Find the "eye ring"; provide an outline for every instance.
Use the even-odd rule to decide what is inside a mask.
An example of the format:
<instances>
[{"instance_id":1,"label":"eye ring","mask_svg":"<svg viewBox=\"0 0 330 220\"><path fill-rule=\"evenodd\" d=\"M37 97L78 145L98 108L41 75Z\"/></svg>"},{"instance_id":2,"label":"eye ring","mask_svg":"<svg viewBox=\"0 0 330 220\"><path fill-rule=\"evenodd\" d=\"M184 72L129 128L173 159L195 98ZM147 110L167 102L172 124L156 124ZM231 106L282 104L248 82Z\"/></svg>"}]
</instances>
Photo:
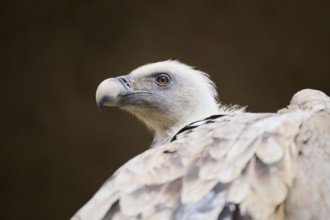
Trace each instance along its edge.
<instances>
[{"instance_id":1,"label":"eye ring","mask_svg":"<svg viewBox=\"0 0 330 220\"><path fill-rule=\"evenodd\" d=\"M164 87L165 86L170 85L168 84L172 81L171 80L169 76L165 74L160 74L162 75L158 75L156 78L156 81L157 85Z\"/></svg>"}]
</instances>

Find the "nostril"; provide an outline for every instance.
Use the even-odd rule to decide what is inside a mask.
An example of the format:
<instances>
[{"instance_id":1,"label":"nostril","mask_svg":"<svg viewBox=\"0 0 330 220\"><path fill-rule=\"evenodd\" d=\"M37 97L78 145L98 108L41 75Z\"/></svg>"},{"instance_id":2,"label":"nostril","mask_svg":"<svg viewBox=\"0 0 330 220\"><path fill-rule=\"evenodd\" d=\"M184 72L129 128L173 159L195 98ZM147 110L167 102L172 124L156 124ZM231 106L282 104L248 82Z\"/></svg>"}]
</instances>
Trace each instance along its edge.
<instances>
[{"instance_id":1,"label":"nostril","mask_svg":"<svg viewBox=\"0 0 330 220\"><path fill-rule=\"evenodd\" d=\"M129 83L126 79L122 78L123 81L127 87L130 87L130 84Z\"/></svg>"},{"instance_id":2,"label":"nostril","mask_svg":"<svg viewBox=\"0 0 330 220\"><path fill-rule=\"evenodd\" d=\"M125 79L125 77L119 77L119 80L125 87L130 88L131 88L131 84L130 84L129 80Z\"/></svg>"}]
</instances>

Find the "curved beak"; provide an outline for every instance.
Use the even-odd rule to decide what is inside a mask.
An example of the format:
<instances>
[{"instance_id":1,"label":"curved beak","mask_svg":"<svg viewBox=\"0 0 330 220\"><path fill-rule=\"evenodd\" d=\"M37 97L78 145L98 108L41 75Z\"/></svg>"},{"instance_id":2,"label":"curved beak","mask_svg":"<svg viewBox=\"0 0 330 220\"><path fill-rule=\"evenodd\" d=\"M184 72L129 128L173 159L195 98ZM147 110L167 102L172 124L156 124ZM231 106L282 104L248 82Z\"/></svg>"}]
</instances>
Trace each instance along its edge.
<instances>
[{"instance_id":1,"label":"curved beak","mask_svg":"<svg viewBox=\"0 0 330 220\"><path fill-rule=\"evenodd\" d=\"M99 108L101 109L105 106L118 106L121 96L125 95L130 92L131 88L130 83L130 76L122 76L120 77L107 79L100 83L100 84L97 89L96 94L96 101Z\"/></svg>"}]
</instances>

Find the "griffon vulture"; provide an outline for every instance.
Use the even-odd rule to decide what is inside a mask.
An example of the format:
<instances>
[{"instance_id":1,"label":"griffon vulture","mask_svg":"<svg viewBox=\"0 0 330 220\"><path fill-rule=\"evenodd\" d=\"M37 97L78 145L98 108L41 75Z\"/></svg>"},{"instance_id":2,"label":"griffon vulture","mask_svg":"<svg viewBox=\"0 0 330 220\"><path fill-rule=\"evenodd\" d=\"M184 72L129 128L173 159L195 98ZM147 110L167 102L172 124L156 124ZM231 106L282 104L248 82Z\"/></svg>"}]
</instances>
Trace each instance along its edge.
<instances>
[{"instance_id":1,"label":"griffon vulture","mask_svg":"<svg viewBox=\"0 0 330 220\"><path fill-rule=\"evenodd\" d=\"M133 114L153 131L154 139L150 149L130 160L115 172L104 184L89 202L82 207L71 219L89 220L122 219L129 220L152 219L158 220L173 219L183 220L244 219L269 220L282 219L297 220L330 219L330 98L320 91L308 89L300 91L294 95L289 106L275 113L248 113L237 107L227 107L218 102L215 87L206 74L179 62L171 60L144 65L134 70L128 75L107 79L100 84L96 93L96 100L100 108L107 106L116 106Z\"/></svg>"}]
</instances>

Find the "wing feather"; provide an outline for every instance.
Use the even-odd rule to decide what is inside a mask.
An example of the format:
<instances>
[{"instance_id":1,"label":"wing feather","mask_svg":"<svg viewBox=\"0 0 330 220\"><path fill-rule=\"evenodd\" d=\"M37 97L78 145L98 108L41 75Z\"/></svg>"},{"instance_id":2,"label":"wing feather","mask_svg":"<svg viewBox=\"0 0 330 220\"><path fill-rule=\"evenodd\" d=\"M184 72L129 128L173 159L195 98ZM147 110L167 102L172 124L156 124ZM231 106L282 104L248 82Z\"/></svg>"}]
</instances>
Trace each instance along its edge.
<instances>
[{"instance_id":1,"label":"wing feather","mask_svg":"<svg viewBox=\"0 0 330 220\"><path fill-rule=\"evenodd\" d=\"M289 107L276 113L229 113L222 117L213 117L211 123L200 123L184 130L175 136L174 141L166 145L151 149L132 159L118 170L104 185L100 190L72 219L157 219L282 219L285 215L289 219L317 219L317 209L323 217L330 214L330 98L316 90L304 90L294 96ZM305 211L308 207L312 207L310 212ZM320 173L325 172L324 178Z\"/></svg>"}]
</instances>

